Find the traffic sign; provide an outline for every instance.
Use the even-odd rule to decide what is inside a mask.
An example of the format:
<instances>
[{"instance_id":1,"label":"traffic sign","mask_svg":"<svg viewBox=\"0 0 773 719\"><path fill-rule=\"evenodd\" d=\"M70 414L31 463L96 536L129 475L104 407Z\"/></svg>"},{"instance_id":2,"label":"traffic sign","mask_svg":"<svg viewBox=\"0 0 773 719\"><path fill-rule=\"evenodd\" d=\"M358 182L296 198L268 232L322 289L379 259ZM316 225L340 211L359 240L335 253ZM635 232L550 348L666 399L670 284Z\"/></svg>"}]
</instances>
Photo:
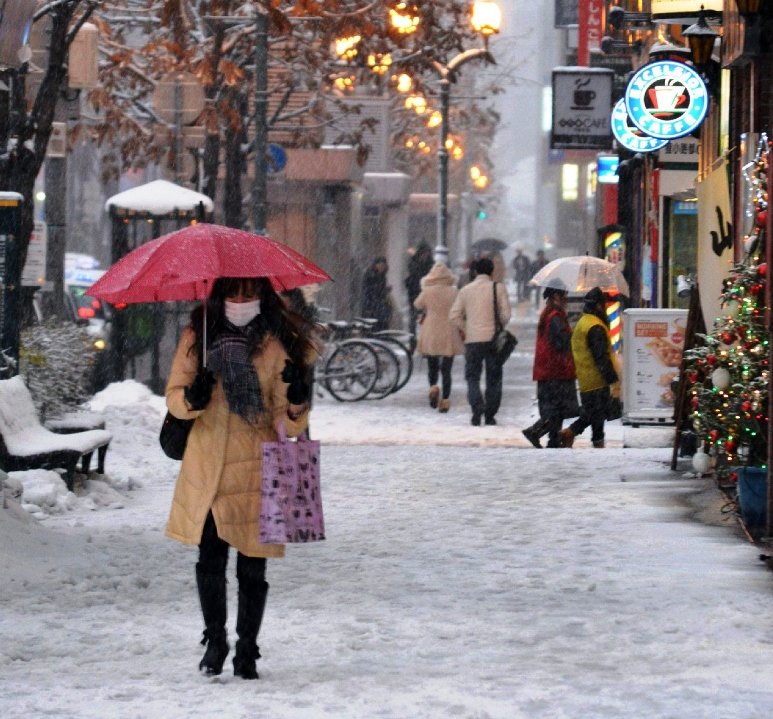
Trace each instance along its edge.
<instances>
[{"instance_id":1,"label":"traffic sign","mask_svg":"<svg viewBox=\"0 0 773 719\"><path fill-rule=\"evenodd\" d=\"M275 174L281 172L285 167L287 163L287 153L281 146L270 142L267 147L267 170L269 174Z\"/></svg>"}]
</instances>

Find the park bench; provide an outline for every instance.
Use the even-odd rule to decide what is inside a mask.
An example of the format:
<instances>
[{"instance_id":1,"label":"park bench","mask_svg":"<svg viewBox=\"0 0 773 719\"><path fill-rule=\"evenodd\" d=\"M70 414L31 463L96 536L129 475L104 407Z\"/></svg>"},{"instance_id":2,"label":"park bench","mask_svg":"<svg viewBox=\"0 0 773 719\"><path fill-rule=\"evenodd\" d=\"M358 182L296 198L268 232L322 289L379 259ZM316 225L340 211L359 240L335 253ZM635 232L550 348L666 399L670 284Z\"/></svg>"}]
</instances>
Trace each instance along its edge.
<instances>
[{"instance_id":1,"label":"park bench","mask_svg":"<svg viewBox=\"0 0 773 719\"><path fill-rule=\"evenodd\" d=\"M50 426L58 431L46 428L40 422L30 393L22 377L16 376L6 380L0 380L0 468L6 471L16 471L34 469L64 469L68 489L72 490L78 462L81 459L81 472L89 473L92 455L96 449L98 458L97 473L104 474L105 455L113 434L104 429L82 429L83 423L74 418L77 414L63 420L51 422ZM89 426L96 426L92 420Z\"/></svg>"}]
</instances>

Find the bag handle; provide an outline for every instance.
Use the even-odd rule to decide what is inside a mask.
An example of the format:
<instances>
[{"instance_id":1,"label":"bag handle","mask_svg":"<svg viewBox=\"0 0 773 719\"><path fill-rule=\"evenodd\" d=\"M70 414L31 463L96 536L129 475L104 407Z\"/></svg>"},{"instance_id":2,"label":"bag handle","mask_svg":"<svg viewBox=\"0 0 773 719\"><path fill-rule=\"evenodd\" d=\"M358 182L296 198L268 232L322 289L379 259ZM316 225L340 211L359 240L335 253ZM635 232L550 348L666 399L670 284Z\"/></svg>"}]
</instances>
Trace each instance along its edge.
<instances>
[{"instance_id":1,"label":"bag handle","mask_svg":"<svg viewBox=\"0 0 773 719\"><path fill-rule=\"evenodd\" d=\"M277 428L279 440L283 443L288 441L284 419L280 419L279 423ZM308 430L305 430L298 435L298 440L309 440Z\"/></svg>"}]
</instances>

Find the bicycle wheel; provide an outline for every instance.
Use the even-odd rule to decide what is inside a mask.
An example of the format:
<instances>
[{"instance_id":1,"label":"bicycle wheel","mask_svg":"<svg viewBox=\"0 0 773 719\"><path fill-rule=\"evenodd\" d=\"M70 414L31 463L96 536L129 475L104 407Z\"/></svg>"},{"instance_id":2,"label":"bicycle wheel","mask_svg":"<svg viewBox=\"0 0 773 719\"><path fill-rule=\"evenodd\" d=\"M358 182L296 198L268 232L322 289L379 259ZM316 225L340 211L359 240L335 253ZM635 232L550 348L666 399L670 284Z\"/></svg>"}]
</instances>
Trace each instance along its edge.
<instances>
[{"instance_id":1,"label":"bicycle wheel","mask_svg":"<svg viewBox=\"0 0 773 719\"><path fill-rule=\"evenodd\" d=\"M384 331L373 336L380 341L387 342L397 358L400 368L400 377L392 392L396 392L404 387L410 379L413 369L413 356L409 346L405 343L404 338L411 338L410 333L397 331Z\"/></svg>"},{"instance_id":2,"label":"bicycle wheel","mask_svg":"<svg viewBox=\"0 0 773 719\"><path fill-rule=\"evenodd\" d=\"M374 387L378 376L378 359L375 351L368 343L358 340L347 340L340 343L324 364L323 375L320 379L330 394L338 401L358 401L364 399Z\"/></svg>"},{"instance_id":3,"label":"bicycle wheel","mask_svg":"<svg viewBox=\"0 0 773 719\"><path fill-rule=\"evenodd\" d=\"M369 395L370 398L380 399L393 392L400 378L400 364L390 345L384 342L378 340L374 340L369 338L367 342L374 350L377 356L378 364L378 375L374 386Z\"/></svg>"}]
</instances>

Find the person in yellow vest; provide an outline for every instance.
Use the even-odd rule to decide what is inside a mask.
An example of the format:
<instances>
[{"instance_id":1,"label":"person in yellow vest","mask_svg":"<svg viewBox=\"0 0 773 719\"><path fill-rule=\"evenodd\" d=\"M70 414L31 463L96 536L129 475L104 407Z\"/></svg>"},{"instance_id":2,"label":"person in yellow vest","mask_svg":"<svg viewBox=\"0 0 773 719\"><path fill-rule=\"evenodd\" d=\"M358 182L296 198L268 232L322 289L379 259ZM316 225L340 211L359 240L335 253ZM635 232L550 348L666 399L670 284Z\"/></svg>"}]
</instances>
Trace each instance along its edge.
<instances>
[{"instance_id":1,"label":"person in yellow vest","mask_svg":"<svg viewBox=\"0 0 773 719\"><path fill-rule=\"evenodd\" d=\"M589 425L592 429L592 443L595 448L604 448L604 425L608 415L610 400L610 386L618 381L618 376L614 366L605 307L606 296L599 287L595 287L584 296L585 303L582 315L575 326L571 339L572 354L576 371L581 403L580 415L573 423L559 433L559 440L562 447L572 447L575 437L583 432Z\"/></svg>"}]
</instances>

